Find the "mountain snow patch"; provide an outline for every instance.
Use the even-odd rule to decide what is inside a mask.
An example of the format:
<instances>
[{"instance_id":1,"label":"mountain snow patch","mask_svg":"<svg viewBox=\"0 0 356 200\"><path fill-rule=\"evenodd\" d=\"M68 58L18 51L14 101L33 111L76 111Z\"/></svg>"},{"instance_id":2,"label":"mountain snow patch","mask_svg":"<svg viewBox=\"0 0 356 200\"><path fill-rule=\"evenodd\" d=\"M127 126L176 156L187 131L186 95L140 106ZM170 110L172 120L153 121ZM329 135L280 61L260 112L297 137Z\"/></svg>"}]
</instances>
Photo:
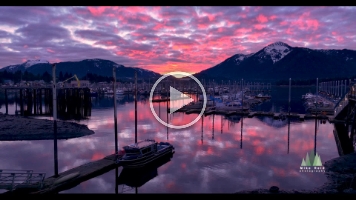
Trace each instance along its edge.
<instances>
[{"instance_id":1,"label":"mountain snow patch","mask_svg":"<svg viewBox=\"0 0 356 200\"><path fill-rule=\"evenodd\" d=\"M238 56L240 57L236 57L236 62L238 63L244 60L246 56L242 55Z\"/></svg>"},{"instance_id":2,"label":"mountain snow patch","mask_svg":"<svg viewBox=\"0 0 356 200\"><path fill-rule=\"evenodd\" d=\"M86 61L100 61L100 59L86 59ZM84 59L83 61L85 61Z\"/></svg>"},{"instance_id":3,"label":"mountain snow patch","mask_svg":"<svg viewBox=\"0 0 356 200\"><path fill-rule=\"evenodd\" d=\"M286 44L281 42L278 42L271 44L264 48L264 52L266 55L270 55L271 59L272 59L273 63L275 63L282 59L285 56L291 52L291 48Z\"/></svg>"},{"instance_id":4,"label":"mountain snow patch","mask_svg":"<svg viewBox=\"0 0 356 200\"><path fill-rule=\"evenodd\" d=\"M29 61L25 62L25 68L27 68L37 64L49 64L49 62L45 60L27 60Z\"/></svg>"},{"instance_id":5,"label":"mountain snow patch","mask_svg":"<svg viewBox=\"0 0 356 200\"><path fill-rule=\"evenodd\" d=\"M19 66L17 65L10 65L9 68L9 70L13 70L15 68Z\"/></svg>"}]
</instances>

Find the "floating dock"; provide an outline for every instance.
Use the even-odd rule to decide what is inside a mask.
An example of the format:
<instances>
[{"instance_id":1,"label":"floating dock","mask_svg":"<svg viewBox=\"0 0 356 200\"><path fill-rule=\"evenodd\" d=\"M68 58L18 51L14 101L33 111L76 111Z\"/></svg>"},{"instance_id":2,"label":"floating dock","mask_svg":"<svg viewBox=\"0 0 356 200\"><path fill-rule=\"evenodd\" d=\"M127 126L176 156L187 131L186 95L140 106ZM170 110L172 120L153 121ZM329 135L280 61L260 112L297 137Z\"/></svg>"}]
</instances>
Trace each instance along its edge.
<instances>
[{"instance_id":1,"label":"floating dock","mask_svg":"<svg viewBox=\"0 0 356 200\"><path fill-rule=\"evenodd\" d=\"M152 103L162 102L166 102L170 100L169 98L163 98L161 99L152 99Z\"/></svg>"},{"instance_id":2,"label":"floating dock","mask_svg":"<svg viewBox=\"0 0 356 200\"><path fill-rule=\"evenodd\" d=\"M115 160L121 156L113 153L112 155L107 156L102 159L84 164L66 171L58 174L58 178L53 176L46 178L43 182L43 186L40 190L36 189L25 189L27 188L15 189L16 190L5 192L12 195L12 193L19 194L25 194L23 193L32 194L44 194L57 193L61 191L69 189L78 185L83 182L114 169L120 166L116 164Z\"/></svg>"},{"instance_id":3,"label":"floating dock","mask_svg":"<svg viewBox=\"0 0 356 200\"><path fill-rule=\"evenodd\" d=\"M266 112L260 111L251 111L238 109L234 110L228 110L216 109L207 108L204 113L204 116L212 115L213 114L229 116L237 115L242 116L246 116L249 118L260 116L264 116L271 117L275 119L296 118L302 121L306 119L323 119L327 120L331 123L335 122L335 120L333 120L333 116L322 114L314 115L316 114L309 114L289 113L291 114L285 113ZM189 109L185 108L180 109L175 112L182 112L186 114L193 114L191 113L199 114L201 111L201 109L193 108Z\"/></svg>"}]
</instances>

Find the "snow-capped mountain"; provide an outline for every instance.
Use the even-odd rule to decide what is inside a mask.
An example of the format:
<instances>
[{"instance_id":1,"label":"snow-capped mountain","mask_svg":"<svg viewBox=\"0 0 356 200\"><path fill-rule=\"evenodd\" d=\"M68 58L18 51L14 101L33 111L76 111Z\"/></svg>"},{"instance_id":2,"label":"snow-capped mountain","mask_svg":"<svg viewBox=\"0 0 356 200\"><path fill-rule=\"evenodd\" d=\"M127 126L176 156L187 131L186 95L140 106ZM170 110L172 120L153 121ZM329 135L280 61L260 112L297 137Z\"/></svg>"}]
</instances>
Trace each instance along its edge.
<instances>
[{"instance_id":1,"label":"snow-capped mountain","mask_svg":"<svg viewBox=\"0 0 356 200\"><path fill-rule=\"evenodd\" d=\"M49 62L45 60L28 60L24 63L25 67L26 68L27 68L37 64L49 64Z\"/></svg>"},{"instance_id":2,"label":"snow-capped mountain","mask_svg":"<svg viewBox=\"0 0 356 200\"><path fill-rule=\"evenodd\" d=\"M19 70L22 71L24 71L29 68L35 65L49 65L49 62L45 60L41 60L37 59L38 60L28 60L25 62L21 64L13 65L8 66L4 68L1 68L0 71L6 70L13 73Z\"/></svg>"},{"instance_id":3,"label":"snow-capped mountain","mask_svg":"<svg viewBox=\"0 0 356 200\"><path fill-rule=\"evenodd\" d=\"M289 78L301 80L309 80L319 78L344 78L356 76L356 51L344 49L342 50L329 50L317 49L317 50L301 47L293 47L283 42L275 42L263 48L256 53L246 54L236 54L215 66L195 74L196 78L213 79L250 80L272 82L283 80L288 80Z\"/></svg>"},{"instance_id":4,"label":"snow-capped mountain","mask_svg":"<svg viewBox=\"0 0 356 200\"><path fill-rule=\"evenodd\" d=\"M273 43L264 48L263 47L263 52L260 52L257 56L263 57L264 56L270 56L271 60L272 58L273 63L275 63L282 59L292 51L292 48L288 45L282 42L275 42L277 43Z\"/></svg>"},{"instance_id":5,"label":"snow-capped mountain","mask_svg":"<svg viewBox=\"0 0 356 200\"><path fill-rule=\"evenodd\" d=\"M79 78L83 77L88 73L96 74L97 75L111 77L114 75L112 70L114 66L117 69L116 78L127 78L129 79L134 78L135 70L137 70L139 78L157 78L161 76L161 75L152 71L147 70L139 68L129 67L124 66L108 60L100 59L87 59L82 61L74 62L60 62L56 64L56 74L62 72L63 74L66 73L76 74ZM52 65L48 61L42 60L29 60L21 64L8 66L0 69L0 71L6 71L14 73L19 70L23 72L26 71L35 75L40 74L42 75L45 71L52 75Z\"/></svg>"},{"instance_id":6,"label":"snow-capped mountain","mask_svg":"<svg viewBox=\"0 0 356 200\"><path fill-rule=\"evenodd\" d=\"M235 55L227 59L227 60L231 60L231 61L236 63L237 64L241 63L243 61L247 58L251 56L252 54L245 55L243 54L235 54Z\"/></svg>"}]
</instances>

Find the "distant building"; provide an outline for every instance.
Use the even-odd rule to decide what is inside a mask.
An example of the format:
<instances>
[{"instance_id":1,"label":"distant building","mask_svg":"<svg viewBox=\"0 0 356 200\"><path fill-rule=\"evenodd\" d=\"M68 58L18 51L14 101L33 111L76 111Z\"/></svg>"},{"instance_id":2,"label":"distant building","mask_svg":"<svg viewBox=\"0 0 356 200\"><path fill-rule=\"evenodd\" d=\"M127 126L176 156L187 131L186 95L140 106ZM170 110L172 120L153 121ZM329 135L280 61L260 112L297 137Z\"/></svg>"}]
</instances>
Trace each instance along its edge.
<instances>
[{"instance_id":1,"label":"distant building","mask_svg":"<svg viewBox=\"0 0 356 200\"><path fill-rule=\"evenodd\" d=\"M21 81L19 84L19 86L28 86L28 83L25 81Z\"/></svg>"},{"instance_id":2,"label":"distant building","mask_svg":"<svg viewBox=\"0 0 356 200\"><path fill-rule=\"evenodd\" d=\"M21 85L26 86L30 86L39 87L44 86L47 84L42 80L36 80L34 81L30 81L23 83L21 83Z\"/></svg>"},{"instance_id":3,"label":"distant building","mask_svg":"<svg viewBox=\"0 0 356 200\"><path fill-rule=\"evenodd\" d=\"M82 88L91 86L90 85L90 82L87 80L79 80L79 82L75 80L76 81L71 81L70 83L70 87L74 87L72 88L78 87L78 85L79 83L81 88Z\"/></svg>"}]
</instances>

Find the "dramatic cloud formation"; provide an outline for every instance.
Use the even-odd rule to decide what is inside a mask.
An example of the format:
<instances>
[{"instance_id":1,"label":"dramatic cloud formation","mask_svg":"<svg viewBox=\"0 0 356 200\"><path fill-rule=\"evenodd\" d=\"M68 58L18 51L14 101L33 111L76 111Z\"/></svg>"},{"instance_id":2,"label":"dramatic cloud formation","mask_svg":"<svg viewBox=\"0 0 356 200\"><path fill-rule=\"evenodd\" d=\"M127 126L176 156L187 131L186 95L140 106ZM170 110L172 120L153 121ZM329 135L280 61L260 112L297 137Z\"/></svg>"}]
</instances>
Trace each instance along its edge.
<instances>
[{"instance_id":1,"label":"dramatic cloud formation","mask_svg":"<svg viewBox=\"0 0 356 200\"><path fill-rule=\"evenodd\" d=\"M316 49L356 49L355 23L356 13L356 7L281 7L240 7L236 6L226 7L134 7L16 7L0 7L0 68L14 64L19 64L29 59L44 59L51 62L68 61L77 61L85 59L96 58L108 59L120 64L130 67L139 67L160 73L164 73L178 70L194 73L216 65L233 55L239 53L246 54L256 52L272 42L281 41L293 46L299 46Z\"/></svg>"}]
</instances>

